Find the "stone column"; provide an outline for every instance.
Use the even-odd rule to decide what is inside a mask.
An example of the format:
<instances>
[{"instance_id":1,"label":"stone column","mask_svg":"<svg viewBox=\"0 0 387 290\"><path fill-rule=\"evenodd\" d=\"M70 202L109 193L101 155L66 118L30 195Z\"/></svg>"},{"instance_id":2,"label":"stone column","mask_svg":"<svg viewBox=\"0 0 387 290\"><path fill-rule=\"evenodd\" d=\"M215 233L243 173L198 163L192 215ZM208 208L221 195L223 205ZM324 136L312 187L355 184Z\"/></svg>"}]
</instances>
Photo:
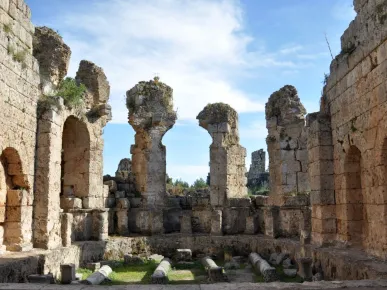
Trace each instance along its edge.
<instances>
[{"instance_id":1,"label":"stone column","mask_svg":"<svg viewBox=\"0 0 387 290\"><path fill-rule=\"evenodd\" d=\"M135 131L135 145L132 146L131 151L133 155L132 162L132 170L135 176L137 189L141 194L145 207L152 208L163 206L166 192L166 185L165 181L166 171L166 152L165 147L162 143L162 138L167 131L172 128L177 118L176 113L173 109L172 90L169 86L156 79L146 82L140 82L127 92L127 106L129 110L129 122Z\"/></svg>"},{"instance_id":2,"label":"stone column","mask_svg":"<svg viewBox=\"0 0 387 290\"><path fill-rule=\"evenodd\" d=\"M63 121L61 117L59 108L53 105L44 112L40 112L37 131L36 167L35 182L34 221L34 247L49 249L53 249L62 245L61 238L60 212L61 158L62 139L61 138L63 128L61 126ZM39 64L39 69L42 92L46 96L54 93L61 80L66 76L71 54L70 48L65 44L60 36L54 31L46 27L36 27L35 31L33 53ZM61 108L63 105L63 100L59 98L58 103Z\"/></svg>"},{"instance_id":3,"label":"stone column","mask_svg":"<svg viewBox=\"0 0 387 290\"><path fill-rule=\"evenodd\" d=\"M135 139L135 144L131 146L132 160L132 171L134 175L136 184L136 190L141 194L142 200L142 210L149 211L148 213L138 212L139 215L147 214L149 218L149 223L141 223L141 225L148 225L144 228L140 227L142 232L159 233L163 231L162 214L162 210L165 205L166 193L166 148L162 143L162 139L164 135L174 124L177 118L176 112L173 109L173 93L172 88L163 83L157 77L153 80L140 82L127 92L127 106L129 110L129 123L136 132Z\"/></svg>"},{"instance_id":4,"label":"stone column","mask_svg":"<svg viewBox=\"0 0 387 290\"><path fill-rule=\"evenodd\" d=\"M271 95L266 106L266 122L269 135L266 140L268 148L269 158L270 184L270 195L283 194L296 194L309 192L308 169L308 162L307 160L308 154L306 146L307 138L307 134L305 128L305 117L306 111L299 98L296 89L292 86L287 85Z\"/></svg>"},{"instance_id":5,"label":"stone column","mask_svg":"<svg viewBox=\"0 0 387 290\"><path fill-rule=\"evenodd\" d=\"M333 151L333 144L330 117L322 113L307 114L308 142L309 176L311 184L312 225L312 242L320 245L335 239L336 231L336 210L334 184Z\"/></svg>"},{"instance_id":6,"label":"stone column","mask_svg":"<svg viewBox=\"0 0 387 290\"><path fill-rule=\"evenodd\" d=\"M225 206L228 198L238 198L247 196L245 159L246 155L246 149L239 145L238 118L237 112L227 104L218 103L208 105L198 114L199 125L208 131L212 138L213 142L210 147L210 182L211 194L210 192L211 205L215 207L220 207Z\"/></svg>"}]
</instances>

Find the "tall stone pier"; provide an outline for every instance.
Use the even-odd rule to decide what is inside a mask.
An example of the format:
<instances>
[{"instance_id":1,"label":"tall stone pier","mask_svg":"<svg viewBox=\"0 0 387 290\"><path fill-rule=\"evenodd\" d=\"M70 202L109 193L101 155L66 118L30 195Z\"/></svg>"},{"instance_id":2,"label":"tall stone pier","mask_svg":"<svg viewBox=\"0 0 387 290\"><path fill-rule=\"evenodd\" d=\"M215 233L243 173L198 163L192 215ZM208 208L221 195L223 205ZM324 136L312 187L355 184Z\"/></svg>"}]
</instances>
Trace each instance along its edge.
<instances>
[{"instance_id":1,"label":"tall stone pier","mask_svg":"<svg viewBox=\"0 0 387 290\"><path fill-rule=\"evenodd\" d=\"M140 227L144 233L149 231L153 233L162 231L162 208L164 207L166 195L166 151L165 147L162 143L162 138L167 131L172 128L177 118L176 112L173 109L172 88L161 82L156 78L147 82L143 81L140 82L127 92L127 106L129 110L129 122L135 131L135 144L131 146L132 162L132 171L135 177L136 189L141 195L142 200L141 204L141 208L151 212L138 212L138 219L141 223Z\"/></svg>"},{"instance_id":2,"label":"tall stone pier","mask_svg":"<svg viewBox=\"0 0 387 290\"><path fill-rule=\"evenodd\" d=\"M210 180L211 194L210 198L212 207L221 207L226 205L226 201L230 198L238 198L247 196L245 159L246 155L246 149L239 144L238 119L237 112L227 104L218 103L208 105L198 114L199 125L208 131L211 136L213 141L210 147Z\"/></svg>"},{"instance_id":3,"label":"tall stone pier","mask_svg":"<svg viewBox=\"0 0 387 290\"><path fill-rule=\"evenodd\" d=\"M270 186L271 195L286 194L297 194L309 192L308 169L307 134L305 127L305 117L306 111L299 98L297 91L293 86L287 85L271 95L266 106L266 120L268 132L267 143L269 158Z\"/></svg>"}]
</instances>

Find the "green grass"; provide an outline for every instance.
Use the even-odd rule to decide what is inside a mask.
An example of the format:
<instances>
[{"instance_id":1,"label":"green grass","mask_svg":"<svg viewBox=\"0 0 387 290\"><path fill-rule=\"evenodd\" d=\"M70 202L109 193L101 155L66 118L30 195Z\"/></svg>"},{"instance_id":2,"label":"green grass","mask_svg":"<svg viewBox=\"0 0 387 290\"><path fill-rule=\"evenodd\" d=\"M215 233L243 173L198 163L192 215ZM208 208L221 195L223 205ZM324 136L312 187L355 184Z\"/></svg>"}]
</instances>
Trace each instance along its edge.
<instances>
[{"instance_id":1,"label":"green grass","mask_svg":"<svg viewBox=\"0 0 387 290\"><path fill-rule=\"evenodd\" d=\"M78 268L78 270L76 272L80 274L82 274L82 280L84 280L90 276L93 272L91 270L83 268Z\"/></svg>"},{"instance_id":2,"label":"green grass","mask_svg":"<svg viewBox=\"0 0 387 290\"><path fill-rule=\"evenodd\" d=\"M143 264L137 265L124 265L114 268L113 271L109 277L112 281L110 282L102 283L105 285L114 285L137 284L149 284L151 281L151 276L158 265L158 262L154 261L147 261Z\"/></svg>"}]
</instances>

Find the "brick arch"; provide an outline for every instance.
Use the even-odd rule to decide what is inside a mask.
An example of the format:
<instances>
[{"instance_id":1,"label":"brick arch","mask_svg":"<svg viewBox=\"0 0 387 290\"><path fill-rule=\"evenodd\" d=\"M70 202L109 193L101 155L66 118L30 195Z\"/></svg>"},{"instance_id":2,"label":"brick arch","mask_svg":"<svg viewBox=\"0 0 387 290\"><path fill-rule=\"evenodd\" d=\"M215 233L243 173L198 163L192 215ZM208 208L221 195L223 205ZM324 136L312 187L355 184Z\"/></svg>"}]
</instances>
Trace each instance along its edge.
<instances>
[{"instance_id":1,"label":"brick arch","mask_svg":"<svg viewBox=\"0 0 387 290\"><path fill-rule=\"evenodd\" d=\"M26 239L23 234L23 215L26 221L27 219L32 217L32 210L28 212L28 196L29 184L26 176L23 172L23 168L20 156L16 149L9 147L2 151L0 158L0 247L13 251L17 251L21 250L25 242L30 242L30 237Z\"/></svg>"},{"instance_id":2,"label":"brick arch","mask_svg":"<svg viewBox=\"0 0 387 290\"><path fill-rule=\"evenodd\" d=\"M68 196L87 197L89 193L90 154L90 137L89 132L85 123L79 119L73 116L69 116L66 120L64 124L62 136L62 151L61 174L61 195Z\"/></svg>"}]
</instances>

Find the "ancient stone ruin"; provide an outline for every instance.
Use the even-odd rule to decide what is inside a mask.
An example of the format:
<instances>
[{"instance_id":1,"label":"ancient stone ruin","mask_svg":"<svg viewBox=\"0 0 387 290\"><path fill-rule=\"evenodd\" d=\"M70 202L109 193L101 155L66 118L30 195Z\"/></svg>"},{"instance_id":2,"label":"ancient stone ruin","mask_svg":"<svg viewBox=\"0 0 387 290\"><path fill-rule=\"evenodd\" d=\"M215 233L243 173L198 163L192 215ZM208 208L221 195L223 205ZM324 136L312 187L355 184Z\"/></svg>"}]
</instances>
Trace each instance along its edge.
<instances>
[{"instance_id":1,"label":"ancient stone ruin","mask_svg":"<svg viewBox=\"0 0 387 290\"><path fill-rule=\"evenodd\" d=\"M23 0L1 0L0 5L0 139L0 282L77 283L98 284L106 280L117 266L156 262L149 283L168 283L175 266L200 265L206 282L250 282L253 272L265 282L282 281L285 276L306 281L315 280L313 288L332 288L332 283L317 280L375 280L361 285L387 286L386 258L387 234L386 230L387 122L387 2L383 0L354 0L357 15L341 38L342 52L332 61L321 99L319 112L307 114L295 87L287 85L272 94L266 103L267 145L269 173L265 172L265 152L261 150L252 153L252 163L247 174L245 165L246 151L239 142L238 113L226 103L208 104L197 116L198 124L210 134L212 142L209 146L210 165L209 190L201 194L171 195L166 188L166 156L169 152L162 142L163 137L175 124L177 116L173 108L173 89L156 78L134 84L127 92L128 121L136 133L130 152L119 164L115 176L103 175L103 129L112 116L109 100L110 86L103 69L88 60L81 61L75 78L66 77L72 51L57 33L46 27L36 27L30 22L31 12ZM268 188L267 195L248 196L247 186L264 186ZM79 267L95 272L80 282L74 282ZM339 282L347 288L361 282Z\"/></svg>"}]
</instances>

